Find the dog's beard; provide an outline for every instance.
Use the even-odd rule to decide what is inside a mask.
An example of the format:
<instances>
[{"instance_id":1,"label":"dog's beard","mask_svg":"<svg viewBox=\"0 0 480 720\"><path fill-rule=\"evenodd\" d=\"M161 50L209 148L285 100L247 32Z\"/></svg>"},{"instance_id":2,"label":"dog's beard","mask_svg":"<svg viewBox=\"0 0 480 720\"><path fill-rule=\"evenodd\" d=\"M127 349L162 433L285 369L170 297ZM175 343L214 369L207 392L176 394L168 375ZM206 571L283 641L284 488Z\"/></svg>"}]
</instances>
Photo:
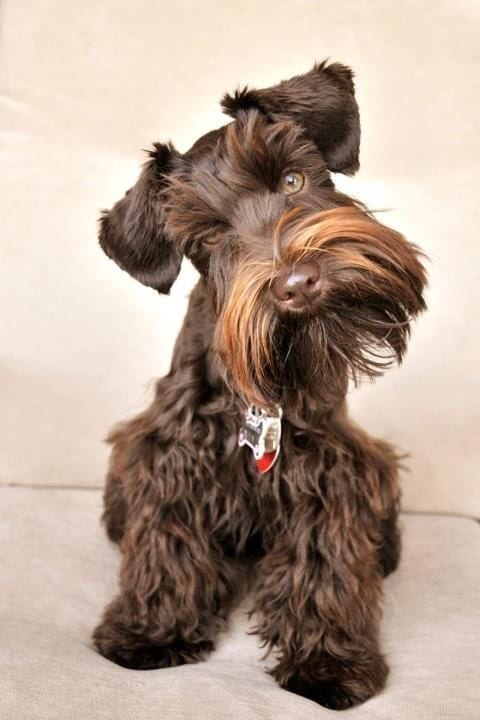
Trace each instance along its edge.
<instances>
[{"instance_id":1,"label":"dog's beard","mask_svg":"<svg viewBox=\"0 0 480 720\"><path fill-rule=\"evenodd\" d=\"M320 266L325 289L321 298L311 311L303 313L281 313L269 297L269 287L278 271L278 261L247 259L238 270L217 326L215 346L225 366L227 382L247 401L267 408L278 403L286 408L302 406L305 396L312 396L327 407L344 397L350 379L357 383L362 377L375 378L394 362L401 362L408 341L410 320L425 307L422 295L425 284L425 272L419 260L420 251L394 231L384 226L354 205L316 213L296 209L283 216L277 227L273 243L283 265L288 266L313 257Z\"/></svg>"}]
</instances>

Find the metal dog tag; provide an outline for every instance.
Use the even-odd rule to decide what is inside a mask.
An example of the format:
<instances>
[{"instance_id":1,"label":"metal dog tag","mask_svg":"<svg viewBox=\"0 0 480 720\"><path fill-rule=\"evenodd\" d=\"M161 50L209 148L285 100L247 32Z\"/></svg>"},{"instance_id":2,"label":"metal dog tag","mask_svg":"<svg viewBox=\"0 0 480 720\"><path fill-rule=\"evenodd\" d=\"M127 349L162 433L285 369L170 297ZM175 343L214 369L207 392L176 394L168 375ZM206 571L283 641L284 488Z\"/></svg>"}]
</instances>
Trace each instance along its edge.
<instances>
[{"instance_id":1,"label":"metal dog tag","mask_svg":"<svg viewBox=\"0 0 480 720\"><path fill-rule=\"evenodd\" d=\"M280 450L282 409L278 406L278 416L269 415L263 410L251 404L248 409L245 416L244 422L239 432L238 442L239 446L247 445L252 449L256 462L257 467L261 473L267 472L274 464L278 457Z\"/></svg>"}]
</instances>

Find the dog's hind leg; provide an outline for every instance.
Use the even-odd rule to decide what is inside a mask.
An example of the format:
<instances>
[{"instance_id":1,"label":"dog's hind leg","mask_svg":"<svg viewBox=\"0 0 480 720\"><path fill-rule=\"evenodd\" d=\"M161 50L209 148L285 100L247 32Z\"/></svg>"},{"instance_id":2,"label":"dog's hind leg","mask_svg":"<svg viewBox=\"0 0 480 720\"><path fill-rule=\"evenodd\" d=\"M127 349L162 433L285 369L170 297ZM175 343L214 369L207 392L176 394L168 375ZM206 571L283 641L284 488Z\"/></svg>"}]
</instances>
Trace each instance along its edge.
<instances>
[{"instance_id":1,"label":"dog's hind leg","mask_svg":"<svg viewBox=\"0 0 480 720\"><path fill-rule=\"evenodd\" d=\"M105 525L107 534L110 540L117 543L121 541L124 534L127 516L127 503L125 497L121 478L110 472L107 475L103 497L104 505L104 511L102 516L102 520Z\"/></svg>"},{"instance_id":2,"label":"dog's hind leg","mask_svg":"<svg viewBox=\"0 0 480 720\"><path fill-rule=\"evenodd\" d=\"M386 577L397 569L399 563L401 551L401 535L398 523L398 508L396 504L385 519L381 521L381 530L383 541L379 551L379 559L383 577Z\"/></svg>"}]
</instances>

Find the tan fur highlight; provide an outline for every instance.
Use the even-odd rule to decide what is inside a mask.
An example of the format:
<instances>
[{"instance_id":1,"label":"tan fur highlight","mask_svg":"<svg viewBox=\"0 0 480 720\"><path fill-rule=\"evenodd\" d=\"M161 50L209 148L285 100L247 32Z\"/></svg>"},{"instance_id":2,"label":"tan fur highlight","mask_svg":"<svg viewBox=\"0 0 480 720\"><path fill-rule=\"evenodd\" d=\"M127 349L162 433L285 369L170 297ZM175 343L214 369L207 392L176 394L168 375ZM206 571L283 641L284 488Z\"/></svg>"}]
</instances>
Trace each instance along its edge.
<instances>
[{"instance_id":1,"label":"tan fur highlight","mask_svg":"<svg viewBox=\"0 0 480 720\"><path fill-rule=\"evenodd\" d=\"M396 301L406 314L407 318L395 324L406 323L408 316L419 311L419 294L424 281L424 272L418 258L420 252L398 233L382 224L357 206L353 205L314 213L297 206L283 214L273 232L271 260L256 261L252 258L244 260L234 279L230 294L221 315L216 335L216 345L227 368L233 388L249 401L267 406L273 402L265 390L271 384L274 359L270 339L275 322L275 312L267 290L277 273L312 256L332 274L338 273L337 285L347 285L353 297L373 293L386 303ZM372 359L370 363L371 374L377 374L378 362ZM360 372L370 372L365 362L365 368L360 368ZM331 366L331 359L327 355L324 361Z\"/></svg>"}]
</instances>

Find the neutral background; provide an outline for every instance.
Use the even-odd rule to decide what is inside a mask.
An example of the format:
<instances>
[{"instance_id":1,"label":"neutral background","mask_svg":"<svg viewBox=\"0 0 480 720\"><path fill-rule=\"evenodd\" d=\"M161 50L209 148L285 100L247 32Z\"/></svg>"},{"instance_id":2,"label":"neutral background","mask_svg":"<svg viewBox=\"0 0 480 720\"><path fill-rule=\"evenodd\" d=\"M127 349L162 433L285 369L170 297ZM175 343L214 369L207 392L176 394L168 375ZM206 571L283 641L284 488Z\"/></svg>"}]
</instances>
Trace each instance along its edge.
<instances>
[{"instance_id":1,"label":"neutral background","mask_svg":"<svg viewBox=\"0 0 480 720\"><path fill-rule=\"evenodd\" d=\"M222 93L244 83L263 87L302 71L327 56L354 67L363 126L361 170L355 179L338 179L342 187L374 207L390 209L383 219L422 247L430 257L429 313L416 324L409 354L403 368L350 395L353 414L371 431L394 441L411 453L410 472L403 477L405 508L452 511L480 515L480 484L477 477L480 422L479 323L480 290L479 213L480 4L463 0L338 2L279 0L275 2L163 2L151 0L4 0L1 12L1 281L0 316L1 340L1 482L5 484L102 485L107 451L101 441L111 424L143 407L151 395L151 380L167 370L172 346L195 275L186 264L169 298L163 298L133 281L103 256L96 242L96 221L100 208L111 206L136 179L143 149L153 141L171 139L183 151L202 133L225 122L217 103Z\"/></svg>"}]
</instances>

